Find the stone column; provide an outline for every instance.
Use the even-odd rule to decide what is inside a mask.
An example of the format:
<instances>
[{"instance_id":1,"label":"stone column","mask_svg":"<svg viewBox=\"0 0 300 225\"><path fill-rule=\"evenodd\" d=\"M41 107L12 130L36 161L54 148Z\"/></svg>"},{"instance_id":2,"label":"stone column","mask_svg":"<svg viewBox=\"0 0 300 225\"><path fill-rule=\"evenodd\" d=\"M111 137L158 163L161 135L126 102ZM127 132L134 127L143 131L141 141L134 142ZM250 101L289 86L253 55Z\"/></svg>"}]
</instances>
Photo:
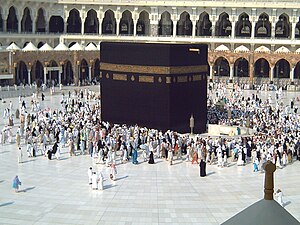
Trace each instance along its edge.
<instances>
[{"instance_id":1,"label":"stone column","mask_svg":"<svg viewBox=\"0 0 300 225\"><path fill-rule=\"evenodd\" d=\"M92 66L90 66L88 67L89 77L89 82L93 81L92 80Z\"/></svg>"},{"instance_id":2,"label":"stone column","mask_svg":"<svg viewBox=\"0 0 300 225\"><path fill-rule=\"evenodd\" d=\"M274 22L275 21L271 22L271 38L275 38L275 33L276 21Z\"/></svg>"},{"instance_id":3,"label":"stone column","mask_svg":"<svg viewBox=\"0 0 300 225\"><path fill-rule=\"evenodd\" d=\"M252 21L251 35L251 39L254 39L255 37L255 29L256 21Z\"/></svg>"},{"instance_id":4,"label":"stone column","mask_svg":"<svg viewBox=\"0 0 300 225\"><path fill-rule=\"evenodd\" d=\"M58 78L59 80L59 85L61 85L61 82L63 74L63 70L62 65L59 70Z\"/></svg>"},{"instance_id":5,"label":"stone column","mask_svg":"<svg viewBox=\"0 0 300 225\"><path fill-rule=\"evenodd\" d=\"M119 31L120 19L116 19L116 35L118 36L119 35Z\"/></svg>"},{"instance_id":6,"label":"stone column","mask_svg":"<svg viewBox=\"0 0 300 225\"><path fill-rule=\"evenodd\" d=\"M215 31L216 21L212 21L212 37L215 37Z\"/></svg>"},{"instance_id":7,"label":"stone column","mask_svg":"<svg viewBox=\"0 0 300 225\"><path fill-rule=\"evenodd\" d=\"M18 20L18 33L21 33L21 20Z\"/></svg>"},{"instance_id":8,"label":"stone column","mask_svg":"<svg viewBox=\"0 0 300 225\"><path fill-rule=\"evenodd\" d=\"M210 65L210 76L209 77L211 83L213 80L213 65Z\"/></svg>"},{"instance_id":9,"label":"stone column","mask_svg":"<svg viewBox=\"0 0 300 225\"><path fill-rule=\"evenodd\" d=\"M31 69L28 69L28 75L27 73L28 79L28 84L31 84Z\"/></svg>"},{"instance_id":10,"label":"stone column","mask_svg":"<svg viewBox=\"0 0 300 225\"><path fill-rule=\"evenodd\" d=\"M291 67L290 74L290 80L291 84L294 84L294 73L295 67L293 67L295 66Z\"/></svg>"},{"instance_id":11,"label":"stone column","mask_svg":"<svg viewBox=\"0 0 300 225\"><path fill-rule=\"evenodd\" d=\"M231 37L233 40L235 37L235 27L236 23L234 20L232 23Z\"/></svg>"},{"instance_id":12,"label":"stone column","mask_svg":"<svg viewBox=\"0 0 300 225\"><path fill-rule=\"evenodd\" d=\"M5 19L3 19L3 32L7 32L7 20Z\"/></svg>"},{"instance_id":13,"label":"stone column","mask_svg":"<svg viewBox=\"0 0 300 225\"><path fill-rule=\"evenodd\" d=\"M229 82L232 83L233 82L234 72L234 64L230 64L230 73Z\"/></svg>"},{"instance_id":14,"label":"stone column","mask_svg":"<svg viewBox=\"0 0 300 225\"><path fill-rule=\"evenodd\" d=\"M274 184L274 173L276 169L276 167L272 162L268 160L267 162L263 164L263 167L265 171L265 175L264 192L264 199L267 200L273 200Z\"/></svg>"},{"instance_id":15,"label":"stone column","mask_svg":"<svg viewBox=\"0 0 300 225\"><path fill-rule=\"evenodd\" d=\"M291 38L293 41L295 38L295 33L296 23L292 23L292 27Z\"/></svg>"},{"instance_id":16,"label":"stone column","mask_svg":"<svg viewBox=\"0 0 300 225\"><path fill-rule=\"evenodd\" d=\"M137 24L138 20L133 20L134 31L133 35L136 36L137 34Z\"/></svg>"},{"instance_id":17,"label":"stone column","mask_svg":"<svg viewBox=\"0 0 300 225\"><path fill-rule=\"evenodd\" d=\"M149 15L150 23L150 31L149 36L158 36L158 30L159 18L160 20L158 13L158 8L156 7L151 7L151 14Z\"/></svg>"},{"instance_id":18,"label":"stone column","mask_svg":"<svg viewBox=\"0 0 300 225\"><path fill-rule=\"evenodd\" d=\"M192 23L192 37L194 38L196 34L196 23L198 22L193 20Z\"/></svg>"},{"instance_id":19,"label":"stone column","mask_svg":"<svg viewBox=\"0 0 300 225\"><path fill-rule=\"evenodd\" d=\"M81 17L81 34L84 35L84 22L85 22L83 17L82 19Z\"/></svg>"},{"instance_id":20,"label":"stone column","mask_svg":"<svg viewBox=\"0 0 300 225\"><path fill-rule=\"evenodd\" d=\"M177 26L177 21L173 21L173 37L176 37L176 32L177 28L176 30Z\"/></svg>"},{"instance_id":21,"label":"stone column","mask_svg":"<svg viewBox=\"0 0 300 225\"><path fill-rule=\"evenodd\" d=\"M270 77L270 83L273 84L274 76L274 66L271 66L270 69L269 79Z\"/></svg>"},{"instance_id":22,"label":"stone column","mask_svg":"<svg viewBox=\"0 0 300 225\"><path fill-rule=\"evenodd\" d=\"M47 72L47 67L44 67L44 83L46 86L47 80L47 76L48 70Z\"/></svg>"}]
</instances>

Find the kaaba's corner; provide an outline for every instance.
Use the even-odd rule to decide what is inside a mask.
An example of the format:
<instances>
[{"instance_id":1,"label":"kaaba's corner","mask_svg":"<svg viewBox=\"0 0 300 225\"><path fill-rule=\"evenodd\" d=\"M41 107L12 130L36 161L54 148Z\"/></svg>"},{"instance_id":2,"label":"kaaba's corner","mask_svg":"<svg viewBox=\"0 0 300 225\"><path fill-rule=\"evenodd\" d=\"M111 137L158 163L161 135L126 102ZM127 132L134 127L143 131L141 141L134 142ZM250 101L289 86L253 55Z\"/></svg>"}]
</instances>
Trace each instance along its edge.
<instances>
[{"instance_id":1,"label":"kaaba's corner","mask_svg":"<svg viewBox=\"0 0 300 225\"><path fill-rule=\"evenodd\" d=\"M201 44L179 44L157 43L137 43L115 42L101 42L100 65L102 112L102 120L114 123L121 124L145 126L149 128L155 128L161 130L173 130L182 133L190 132L190 118L192 114L195 122L194 133L203 133L206 129L207 107L207 82L208 66L207 57L208 49L207 45Z\"/></svg>"}]
</instances>

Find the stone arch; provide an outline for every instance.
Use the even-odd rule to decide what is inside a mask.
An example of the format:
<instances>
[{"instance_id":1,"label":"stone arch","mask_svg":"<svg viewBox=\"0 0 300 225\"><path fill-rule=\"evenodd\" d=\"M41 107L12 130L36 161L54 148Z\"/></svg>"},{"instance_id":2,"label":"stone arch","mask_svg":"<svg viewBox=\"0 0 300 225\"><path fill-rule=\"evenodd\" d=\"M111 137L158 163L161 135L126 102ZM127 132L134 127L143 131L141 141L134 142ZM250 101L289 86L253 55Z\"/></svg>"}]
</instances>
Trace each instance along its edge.
<instances>
[{"instance_id":1,"label":"stone arch","mask_svg":"<svg viewBox=\"0 0 300 225\"><path fill-rule=\"evenodd\" d=\"M64 21L62 17L60 16L51 16L50 20L49 21L49 32L52 33L63 33L64 31Z\"/></svg>"},{"instance_id":2,"label":"stone arch","mask_svg":"<svg viewBox=\"0 0 300 225\"><path fill-rule=\"evenodd\" d=\"M296 64L294 72L294 79L299 81L297 82L300 82L300 61Z\"/></svg>"},{"instance_id":3,"label":"stone arch","mask_svg":"<svg viewBox=\"0 0 300 225\"><path fill-rule=\"evenodd\" d=\"M251 32L252 26L250 21L249 20L249 15L245 12L240 15L238 20L236 24L235 31L237 37L251 37Z\"/></svg>"},{"instance_id":4,"label":"stone arch","mask_svg":"<svg viewBox=\"0 0 300 225\"><path fill-rule=\"evenodd\" d=\"M105 13L102 23L102 34L116 34L116 21L114 13L112 10L107 10Z\"/></svg>"},{"instance_id":5,"label":"stone arch","mask_svg":"<svg viewBox=\"0 0 300 225\"><path fill-rule=\"evenodd\" d=\"M71 42L68 46L68 48L70 48L78 42Z\"/></svg>"},{"instance_id":6,"label":"stone arch","mask_svg":"<svg viewBox=\"0 0 300 225\"><path fill-rule=\"evenodd\" d=\"M275 26L275 37L280 38L289 38L290 36L291 25L289 21L289 16L286 14L281 14L279 17L279 19Z\"/></svg>"},{"instance_id":7,"label":"stone arch","mask_svg":"<svg viewBox=\"0 0 300 225\"><path fill-rule=\"evenodd\" d=\"M33 65L32 73L33 81L35 81L38 86L40 87L43 82L44 84L44 68L43 64L39 61L37 60Z\"/></svg>"},{"instance_id":8,"label":"stone arch","mask_svg":"<svg viewBox=\"0 0 300 225\"><path fill-rule=\"evenodd\" d=\"M24 84L28 84L28 71L26 63L24 61L20 61L17 66L17 70L16 83L18 85Z\"/></svg>"},{"instance_id":9,"label":"stone arch","mask_svg":"<svg viewBox=\"0 0 300 225\"><path fill-rule=\"evenodd\" d=\"M237 59L234 64L234 77L249 77L249 64L248 60L243 57L241 57Z\"/></svg>"},{"instance_id":10,"label":"stone arch","mask_svg":"<svg viewBox=\"0 0 300 225\"><path fill-rule=\"evenodd\" d=\"M287 78L291 77L290 76L290 63L285 59L281 59L277 61L274 68L273 75L274 79Z\"/></svg>"},{"instance_id":11,"label":"stone arch","mask_svg":"<svg viewBox=\"0 0 300 225\"><path fill-rule=\"evenodd\" d=\"M68 60L64 63L63 67L63 71L62 82L63 85L69 85L73 83L74 83L74 73L72 63Z\"/></svg>"},{"instance_id":12,"label":"stone arch","mask_svg":"<svg viewBox=\"0 0 300 225\"><path fill-rule=\"evenodd\" d=\"M209 14L206 12L202 12L199 17L199 20L197 21L196 28L196 36L211 36L212 34L212 23L209 18Z\"/></svg>"},{"instance_id":13,"label":"stone arch","mask_svg":"<svg viewBox=\"0 0 300 225\"><path fill-rule=\"evenodd\" d=\"M46 25L45 14L45 10L43 8L39 8L37 15L36 24L36 32L38 33L42 33L46 32Z\"/></svg>"},{"instance_id":14,"label":"stone arch","mask_svg":"<svg viewBox=\"0 0 300 225\"><path fill-rule=\"evenodd\" d=\"M225 12L224 12L222 13L221 13L217 22L216 23L216 36L220 36L227 37L225 36L229 37L231 35L232 29L232 25L229 19L229 15Z\"/></svg>"},{"instance_id":15,"label":"stone arch","mask_svg":"<svg viewBox=\"0 0 300 225\"><path fill-rule=\"evenodd\" d=\"M60 75L58 70L54 70L56 71L49 71L47 75L47 80L51 81L46 83L50 83L51 87L53 85L55 85L59 83L59 75ZM49 63L49 67L58 67L58 63L54 60L51 60Z\"/></svg>"},{"instance_id":16,"label":"stone arch","mask_svg":"<svg viewBox=\"0 0 300 225\"><path fill-rule=\"evenodd\" d=\"M99 32L99 19L97 18L97 14L95 10L91 9L90 9L87 14L87 16L85 20L84 27L84 33L89 34L89 33L93 33L98 34Z\"/></svg>"},{"instance_id":17,"label":"stone arch","mask_svg":"<svg viewBox=\"0 0 300 225\"><path fill-rule=\"evenodd\" d=\"M259 60L258 58L254 64L254 77L263 78L263 77L265 78L269 78L270 69L270 65L268 61L267 60L263 58L259 58Z\"/></svg>"},{"instance_id":18,"label":"stone arch","mask_svg":"<svg viewBox=\"0 0 300 225\"><path fill-rule=\"evenodd\" d=\"M80 61L79 70L79 81L82 83L80 84L84 84L87 80L88 82L89 76L89 69L87 60L83 59Z\"/></svg>"},{"instance_id":19,"label":"stone arch","mask_svg":"<svg viewBox=\"0 0 300 225\"><path fill-rule=\"evenodd\" d=\"M81 25L82 27L80 15L78 10L74 8L69 12L69 16L67 20L67 33L81 33Z\"/></svg>"},{"instance_id":20,"label":"stone arch","mask_svg":"<svg viewBox=\"0 0 300 225\"><path fill-rule=\"evenodd\" d=\"M130 11L126 10L122 13L122 17L120 21L119 28L120 34L132 35L133 34L134 26L133 20L132 17L132 13Z\"/></svg>"},{"instance_id":21,"label":"stone arch","mask_svg":"<svg viewBox=\"0 0 300 225\"><path fill-rule=\"evenodd\" d=\"M257 22L255 26L255 37L271 37L271 23L270 23L268 14L264 13L262 13L259 17Z\"/></svg>"},{"instance_id":22,"label":"stone arch","mask_svg":"<svg viewBox=\"0 0 300 225\"><path fill-rule=\"evenodd\" d=\"M164 36L168 36L173 35L173 21L171 20L171 16L169 12L166 11L161 14L161 18L159 22L158 33L158 35Z\"/></svg>"},{"instance_id":23,"label":"stone arch","mask_svg":"<svg viewBox=\"0 0 300 225\"><path fill-rule=\"evenodd\" d=\"M101 80L100 79L100 60L97 58L94 62L93 71L93 75L92 80L97 81Z\"/></svg>"},{"instance_id":24,"label":"stone arch","mask_svg":"<svg viewBox=\"0 0 300 225\"><path fill-rule=\"evenodd\" d=\"M143 10L139 15L139 19L138 19L136 27L137 33L137 35L150 35L150 31L149 33L150 28L150 24L149 13L147 11Z\"/></svg>"},{"instance_id":25,"label":"stone arch","mask_svg":"<svg viewBox=\"0 0 300 225\"><path fill-rule=\"evenodd\" d=\"M9 9L9 13L7 19L7 32L18 32L18 22L19 22L17 17L16 10L14 6L11 6Z\"/></svg>"},{"instance_id":26,"label":"stone arch","mask_svg":"<svg viewBox=\"0 0 300 225\"><path fill-rule=\"evenodd\" d=\"M177 27L176 34L180 36L191 36L192 34L192 22L190 18L190 14L185 11L184 12L180 14L180 18L178 22L177 23Z\"/></svg>"},{"instance_id":27,"label":"stone arch","mask_svg":"<svg viewBox=\"0 0 300 225\"><path fill-rule=\"evenodd\" d=\"M21 32L32 32L32 22L31 15L30 11L28 7L26 7L23 12L23 16L21 22Z\"/></svg>"},{"instance_id":28,"label":"stone arch","mask_svg":"<svg viewBox=\"0 0 300 225\"><path fill-rule=\"evenodd\" d=\"M23 48L25 48L29 43L27 40L23 45Z\"/></svg>"},{"instance_id":29,"label":"stone arch","mask_svg":"<svg viewBox=\"0 0 300 225\"><path fill-rule=\"evenodd\" d=\"M229 78L230 72L230 68L229 63L227 59L221 56L222 57L220 57L215 60L213 68L214 72L214 76L228 76Z\"/></svg>"}]
</instances>

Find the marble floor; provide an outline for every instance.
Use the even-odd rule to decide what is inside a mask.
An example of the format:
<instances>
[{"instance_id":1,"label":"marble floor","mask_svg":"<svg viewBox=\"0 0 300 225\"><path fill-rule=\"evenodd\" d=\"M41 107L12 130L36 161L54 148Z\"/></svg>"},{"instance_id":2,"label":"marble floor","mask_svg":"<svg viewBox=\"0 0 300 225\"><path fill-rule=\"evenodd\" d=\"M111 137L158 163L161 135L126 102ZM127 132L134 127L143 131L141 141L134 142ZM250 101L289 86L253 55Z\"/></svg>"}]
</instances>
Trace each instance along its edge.
<instances>
[{"instance_id":1,"label":"marble floor","mask_svg":"<svg viewBox=\"0 0 300 225\"><path fill-rule=\"evenodd\" d=\"M215 225L223 222L251 204L263 198L263 191L264 173L253 173L251 163L241 168L232 163L229 167L220 168L215 165L207 165L208 176L203 178L199 177L199 166L177 159L172 167L164 160L156 159L154 166L143 162L140 157L138 166L131 163L117 165L117 180L113 182L109 179L109 169L102 165L96 164L89 155L70 157L65 147L61 160L49 160L43 156L32 158L21 164L17 164L17 152L16 143L0 145L0 224L82 224L86 225L99 224L125 225L134 224L186 224ZM296 161L282 169L277 169L275 173L275 189L279 188L284 192L285 209L291 213L296 219L300 220L300 208L299 179L300 163ZM92 190L88 183L87 170L91 166L96 170L102 170L104 177L104 191ZM58 93L52 96L46 95L46 101L41 103L42 107L58 106L61 97ZM17 106L17 98L13 98L0 105L0 130L5 125L2 117L4 108L8 106L10 100ZM16 194L12 188L12 181L15 175L19 176L22 182L21 191Z\"/></svg>"}]
</instances>

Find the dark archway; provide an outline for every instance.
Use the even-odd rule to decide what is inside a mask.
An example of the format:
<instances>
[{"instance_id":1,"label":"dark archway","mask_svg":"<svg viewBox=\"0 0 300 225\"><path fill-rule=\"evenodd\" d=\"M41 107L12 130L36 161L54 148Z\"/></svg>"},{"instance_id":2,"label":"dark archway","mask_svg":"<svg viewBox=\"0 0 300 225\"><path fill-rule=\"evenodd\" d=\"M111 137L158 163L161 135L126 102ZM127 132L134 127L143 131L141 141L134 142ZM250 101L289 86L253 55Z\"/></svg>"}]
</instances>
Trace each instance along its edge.
<instances>
[{"instance_id":1,"label":"dark archway","mask_svg":"<svg viewBox=\"0 0 300 225\"><path fill-rule=\"evenodd\" d=\"M244 58L240 58L236 60L234 66L234 77L238 77L236 78L243 77L249 77L249 64L248 60L247 60Z\"/></svg>"},{"instance_id":2,"label":"dark archway","mask_svg":"<svg viewBox=\"0 0 300 225\"><path fill-rule=\"evenodd\" d=\"M257 60L254 65L254 77L261 78L269 78L270 67L269 63L266 59L262 58L261 58Z\"/></svg>"},{"instance_id":3,"label":"dark archway","mask_svg":"<svg viewBox=\"0 0 300 225\"><path fill-rule=\"evenodd\" d=\"M98 34L99 32L99 21L97 17L97 14L95 10L92 9L88 11L86 19L84 25L84 33L89 34L93 33Z\"/></svg>"},{"instance_id":4,"label":"dark archway","mask_svg":"<svg viewBox=\"0 0 300 225\"><path fill-rule=\"evenodd\" d=\"M219 57L215 62L214 66L213 67L214 72L214 76L218 76L216 77L223 76L228 76L229 78L230 74L230 70L229 63L224 57Z\"/></svg>"},{"instance_id":5,"label":"dark archway","mask_svg":"<svg viewBox=\"0 0 300 225\"><path fill-rule=\"evenodd\" d=\"M28 41L24 43L23 48L24 48L30 43Z\"/></svg>"},{"instance_id":6,"label":"dark archway","mask_svg":"<svg viewBox=\"0 0 300 225\"><path fill-rule=\"evenodd\" d=\"M43 42L39 42L37 46L37 48L41 48L45 43Z\"/></svg>"},{"instance_id":7,"label":"dark archway","mask_svg":"<svg viewBox=\"0 0 300 225\"><path fill-rule=\"evenodd\" d=\"M30 13L30 11L27 7L24 9L23 16L21 22L21 32L32 32L32 21Z\"/></svg>"},{"instance_id":8,"label":"dark archway","mask_svg":"<svg viewBox=\"0 0 300 225\"><path fill-rule=\"evenodd\" d=\"M93 66L94 71L92 79L95 81L99 81L100 79L100 60L98 59L96 59L94 63L94 68Z\"/></svg>"},{"instance_id":9,"label":"dark archway","mask_svg":"<svg viewBox=\"0 0 300 225\"><path fill-rule=\"evenodd\" d=\"M161 18L159 22L158 33L158 35L163 36L168 36L173 35L173 21L171 20L171 16L169 12L165 11L166 12L162 13Z\"/></svg>"},{"instance_id":10,"label":"dark archway","mask_svg":"<svg viewBox=\"0 0 300 225\"><path fill-rule=\"evenodd\" d=\"M257 22L255 26L255 37L271 37L271 24L269 20L269 16L265 13L262 13L259 17Z\"/></svg>"},{"instance_id":11,"label":"dark archway","mask_svg":"<svg viewBox=\"0 0 300 225\"><path fill-rule=\"evenodd\" d=\"M9 10L9 13L7 19L7 32L18 32L18 21L15 8L12 5Z\"/></svg>"},{"instance_id":12,"label":"dark archway","mask_svg":"<svg viewBox=\"0 0 300 225\"><path fill-rule=\"evenodd\" d=\"M300 62L298 62L295 67L294 74L294 79L299 81L297 82L300 82Z\"/></svg>"},{"instance_id":13,"label":"dark archway","mask_svg":"<svg viewBox=\"0 0 300 225\"><path fill-rule=\"evenodd\" d=\"M283 59L280 59L280 60L276 62L274 69L273 74L274 79L286 78L290 78L290 65L287 60Z\"/></svg>"},{"instance_id":14,"label":"dark archway","mask_svg":"<svg viewBox=\"0 0 300 225\"><path fill-rule=\"evenodd\" d=\"M70 48L78 42L71 42L68 46L68 48Z\"/></svg>"},{"instance_id":15,"label":"dark archway","mask_svg":"<svg viewBox=\"0 0 300 225\"><path fill-rule=\"evenodd\" d=\"M295 30L295 38L298 39L300 38L300 16L299 19L296 25Z\"/></svg>"},{"instance_id":16,"label":"dark archway","mask_svg":"<svg viewBox=\"0 0 300 225\"><path fill-rule=\"evenodd\" d=\"M52 33L63 33L64 31L64 22L62 17L58 16L51 16L50 20L49 21L49 32Z\"/></svg>"},{"instance_id":17,"label":"dark archway","mask_svg":"<svg viewBox=\"0 0 300 225\"><path fill-rule=\"evenodd\" d=\"M229 19L229 15L227 13L223 12L224 13L220 14L219 19L216 23L216 36L229 37L231 35L232 29L232 25Z\"/></svg>"},{"instance_id":18,"label":"dark archway","mask_svg":"<svg viewBox=\"0 0 300 225\"><path fill-rule=\"evenodd\" d=\"M102 22L102 34L116 34L116 21L115 16L113 11L109 10L105 12L105 14L104 18Z\"/></svg>"},{"instance_id":19,"label":"dark archway","mask_svg":"<svg viewBox=\"0 0 300 225\"><path fill-rule=\"evenodd\" d=\"M185 12L183 12L180 16L180 18L178 22L177 23L177 29L176 31L177 35L182 36L191 36L192 34L192 22L191 22L189 13Z\"/></svg>"},{"instance_id":20,"label":"dark archway","mask_svg":"<svg viewBox=\"0 0 300 225\"><path fill-rule=\"evenodd\" d=\"M42 33L46 32L46 22L44 14L44 11L41 7L38 11L38 13L36 23L36 32L38 33Z\"/></svg>"},{"instance_id":21,"label":"dark archway","mask_svg":"<svg viewBox=\"0 0 300 225\"><path fill-rule=\"evenodd\" d=\"M209 18L209 14L206 12L204 12L200 14L199 19L197 22L196 27L196 36L211 36L212 34L212 23Z\"/></svg>"},{"instance_id":22,"label":"dark archway","mask_svg":"<svg viewBox=\"0 0 300 225\"><path fill-rule=\"evenodd\" d=\"M48 73L47 80L48 80L51 82L47 82L51 84L51 86L56 85L59 83L59 79L60 73L59 75L59 70L55 70L53 71L49 71ZM51 62L50 60L49 67L58 67L58 65L56 61L52 60Z\"/></svg>"},{"instance_id":23,"label":"dark archway","mask_svg":"<svg viewBox=\"0 0 300 225\"><path fill-rule=\"evenodd\" d=\"M236 24L235 31L237 37L251 37L251 32L252 26L249 20L249 15L245 13L242 13L239 17L239 18Z\"/></svg>"},{"instance_id":24,"label":"dark archway","mask_svg":"<svg viewBox=\"0 0 300 225\"><path fill-rule=\"evenodd\" d=\"M40 87L43 82L44 84L44 68L41 62L40 61L36 61L33 67L33 73L34 71L33 75L32 73L33 81L35 81L38 86Z\"/></svg>"},{"instance_id":25,"label":"dark archway","mask_svg":"<svg viewBox=\"0 0 300 225\"><path fill-rule=\"evenodd\" d=\"M79 72L79 79L81 83L82 84L83 84L89 80L89 70L87 61L84 59L82 59L80 63Z\"/></svg>"},{"instance_id":26,"label":"dark archway","mask_svg":"<svg viewBox=\"0 0 300 225\"><path fill-rule=\"evenodd\" d=\"M133 34L134 26L131 12L127 10L122 13L122 17L120 21L119 28L120 34L127 35L131 35Z\"/></svg>"},{"instance_id":27,"label":"dark archway","mask_svg":"<svg viewBox=\"0 0 300 225\"><path fill-rule=\"evenodd\" d=\"M137 29L137 35L149 35L150 22L149 17L149 13L145 11L142 11L139 15L139 19L138 19L137 23L136 27L137 25L136 31Z\"/></svg>"},{"instance_id":28,"label":"dark archway","mask_svg":"<svg viewBox=\"0 0 300 225\"><path fill-rule=\"evenodd\" d=\"M21 60L18 64L16 82L17 85L26 84L28 84L28 70L26 64L22 61Z\"/></svg>"},{"instance_id":29,"label":"dark archway","mask_svg":"<svg viewBox=\"0 0 300 225\"><path fill-rule=\"evenodd\" d=\"M72 65L70 61L66 61L63 67L64 74L63 72L62 83L64 85L69 85L74 83L74 74Z\"/></svg>"},{"instance_id":30,"label":"dark archway","mask_svg":"<svg viewBox=\"0 0 300 225\"><path fill-rule=\"evenodd\" d=\"M275 29L275 37L278 38L290 38L290 35L291 25L289 21L289 17L285 14L283 14L279 16L279 20L276 24Z\"/></svg>"},{"instance_id":31,"label":"dark archway","mask_svg":"<svg viewBox=\"0 0 300 225\"><path fill-rule=\"evenodd\" d=\"M80 12L76 9L72 9L69 14L69 16L67 20L67 33L81 33L81 28L82 24L81 23L81 19L79 13Z\"/></svg>"}]
</instances>

